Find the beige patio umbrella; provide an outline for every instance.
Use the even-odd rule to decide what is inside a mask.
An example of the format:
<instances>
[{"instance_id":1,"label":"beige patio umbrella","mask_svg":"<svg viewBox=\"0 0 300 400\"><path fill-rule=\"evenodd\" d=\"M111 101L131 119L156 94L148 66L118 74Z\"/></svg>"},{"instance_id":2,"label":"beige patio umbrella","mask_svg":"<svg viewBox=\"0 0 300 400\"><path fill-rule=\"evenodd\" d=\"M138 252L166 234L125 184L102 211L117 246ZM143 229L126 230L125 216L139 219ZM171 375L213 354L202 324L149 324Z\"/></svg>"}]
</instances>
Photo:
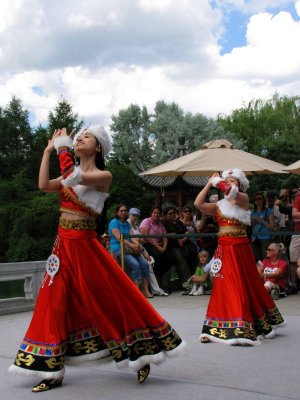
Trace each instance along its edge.
<instances>
[{"instance_id":1,"label":"beige patio umbrella","mask_svg":"<svg viewBox=\"0 0 300 400\"><path fill-rule=\"evenodd\" d=\"M210 141L203 145L201 149L192 153L170 161L140 173L140 175L175 176L208 176L217 171L222 171L231 168L241 168L247 175L258 174L262 174L285 173L286 166L276 162L241 150L235 149L232 143L224 139Z\"/></svg>"},{"instance_id":2,"label":"beige patio umbrella","mask_svg":"<svg viewBox=\"0 0 300 400\"><path fill-rule=\"evenodd\" d=\"M287 167L284 168L284 170L292 173L300 175L300 160L292 164Z\"/></svg>"}]
</instances>

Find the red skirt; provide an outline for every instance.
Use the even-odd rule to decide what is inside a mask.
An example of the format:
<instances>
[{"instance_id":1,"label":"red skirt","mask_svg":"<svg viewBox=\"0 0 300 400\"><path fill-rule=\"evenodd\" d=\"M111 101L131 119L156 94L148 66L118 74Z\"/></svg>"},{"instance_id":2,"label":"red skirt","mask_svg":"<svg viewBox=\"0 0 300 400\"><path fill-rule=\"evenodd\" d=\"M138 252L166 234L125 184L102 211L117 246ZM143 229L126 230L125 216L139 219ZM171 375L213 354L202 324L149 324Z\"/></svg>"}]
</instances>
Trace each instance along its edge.
<instances>
[{"instance_id":1,"label":"red skirt","mask_svg":"<svg viewBox=\"0 0 300 400\"><path fill-rule=\"evenodd\" d=\"M76 360L102 358L110 354L119 366L129 365L137 370L149 362L157 364L164 361L166 355L175 354L182 343L181 339L171 326L162 318L100 243L94 231L67 230L60 228L53 251L59 258L60 262L59 270L50 285L50 277L45 275L37 300L31 323L17 353L14 365L9 368L13 371L38 375L44 378L58 378L63 377L65 358Z\"/></svg>"},{"instance_id":2,"label":"red skirt","mask_svg":"<svg viewBox=\"0 0 300 400\"><path fill-rule=\"evenodd\" d=\"M272 337L274 335L272 327L282 324L284 321L273 300L267 292L259 275L252 250L250 246L248 238L226 237L220 237L218 247L215 254L215 258L220 258L222 262L221 270L217 273L213 279L213 289L202 331L200 338L206 337L211 341L233 344L258 344L259 340L258 336Z\"/></svg>"}]
</instances>

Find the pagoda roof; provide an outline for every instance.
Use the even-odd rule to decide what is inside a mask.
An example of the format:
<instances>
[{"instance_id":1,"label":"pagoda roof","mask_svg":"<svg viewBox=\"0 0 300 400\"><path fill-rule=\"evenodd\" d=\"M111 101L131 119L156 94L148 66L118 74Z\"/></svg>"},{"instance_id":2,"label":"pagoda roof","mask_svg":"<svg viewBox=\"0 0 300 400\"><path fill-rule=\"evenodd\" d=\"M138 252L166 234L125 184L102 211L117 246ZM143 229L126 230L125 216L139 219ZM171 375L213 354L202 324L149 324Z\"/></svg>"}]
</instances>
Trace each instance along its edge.
<instances>
[{"instance_id":1,"label":"pagoda roof","mask_svg":"<svg viewBox=\"0 0 300 400\"><path fill-rule=\"evenodd\" d=\"M165 177L161 176L155 176L145 175L140 177L144 183L152 187L160 188L161 187L174 187L178 186L195 187L201 187L205 186L208 180L208 177L200 176L169 176Z\"/></svg>"}]
</instances>

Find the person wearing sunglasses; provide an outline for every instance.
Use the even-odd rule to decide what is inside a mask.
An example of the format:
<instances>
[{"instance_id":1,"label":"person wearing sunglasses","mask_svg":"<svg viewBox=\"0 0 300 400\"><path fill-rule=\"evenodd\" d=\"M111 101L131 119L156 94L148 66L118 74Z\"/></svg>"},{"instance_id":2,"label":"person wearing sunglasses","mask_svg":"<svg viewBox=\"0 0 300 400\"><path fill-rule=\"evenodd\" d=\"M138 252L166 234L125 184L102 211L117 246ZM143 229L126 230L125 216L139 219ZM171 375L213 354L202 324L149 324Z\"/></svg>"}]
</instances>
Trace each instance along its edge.
<instances>
[{"instance_id":1,"label":"person wearing sunglasses","mask_svg":"<svg viewBox=\"0 0 300 400\"><path fill-rule=\"evenodd\" d=\"M125 247L125 253L124 260L125 264L129 269L131 277L137 288L141 287L145 297L149 298L153 297L149 290L149 266L142 254L142 246L138 239L136 238L125 237L124 241ZM118 204L115 209L115 218L111 220L108 230L110 237L111 235L110 248L116 259L120 260L121 254L120 244L121 240L121 234L127 235L134 234L132 227L128 220L128 212L125 204Z\"/></svg>"},{"instance_id":2,"label":"person wearing sunglasses","mask_svg":"<svg viewBox=\"0 0 300 400\"><path fill-rule=\"evenodd\" d=\"M254 200L254 205L253 209L251 213L251 243L254 254L256 261L261 260L265 257L267 247L272 242L272 236L268 232L274 228L274 216L272 210L267 206L266 199L263 192L256 192L253 198Z\"/></svg>"},{"instance_id":3,"label":"person wearing sunglasses","mask_svg":"<svg viewBox=\"0 0 300 400\"><path fill-rule=\"evenodd\" d=\"M288 264L285 260L281 259L282 252L282 248L280 244L276 243L270 243L266 251L266 256L258 266L261 278L263 279L265 288L274 300L278 300L280 296L285 297L287 289L288 269Z\"/></svg>"},{"instance_id":4,"label":"person wearing sunglasses","mask_svg":"<svg viewBox=\"0 0 300 400\"><path fill-rule=\"evenodd\" d=\"M251 224L249 206L249 200L246 192L249 186L249 182L244 173L238 168L224 170L221 177L218 173L213 174L206 185L198 195L194 203L197 208L203 213L215 216L219 226L218 237L218 245L210 266L210 271L213 281L213 288L200 338L201 342L206 343L211 341L233 345L242 344L255 345L260 343L260 337L272 338L276 335L272 327L282 325L284 320L274 302L265 289L260 277L245 227ZM216 187L225 195L223 199L214 204L205 201L212 187Z\"/></svg>"}]
</instances>

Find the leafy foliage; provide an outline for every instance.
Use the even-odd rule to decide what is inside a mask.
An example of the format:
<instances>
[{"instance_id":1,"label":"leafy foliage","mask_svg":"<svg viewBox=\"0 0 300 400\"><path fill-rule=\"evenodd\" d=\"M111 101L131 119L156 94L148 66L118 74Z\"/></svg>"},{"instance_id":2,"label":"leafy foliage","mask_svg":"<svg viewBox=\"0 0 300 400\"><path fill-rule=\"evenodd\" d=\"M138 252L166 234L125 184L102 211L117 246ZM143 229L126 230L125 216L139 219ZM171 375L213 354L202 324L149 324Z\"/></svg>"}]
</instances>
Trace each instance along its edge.
<instances>
[{"instance_id":1,"label":"leafy foliage","mask_svg":"<svg viewBox=\"0 0 300 400\"><path fill-rule=\"evenodd\" d=\"M117 204L122 203L126 204L128 208L132 207L136 207L142 210L143 213L148 216L150 209L154 203L154 192L149 190L129 166L120 163L114 160L111 160L108 165L108 170L113 174L113 180L109 190L110 194L108 201L108 220L114 218L114 211Z\"/></svg>"},{"instance_id":2,"label":"leafy foliage","mask_svg":"<svg viewBox=\"0 0 300 400\"><path fill-rule=\"evenodd\" d=\"M243 139L237 138L233 135L225 131L217 122L198 113L194 115L190 113L186 113L175 103L168 104L163 101L158 101L155 106L153 115L150 115L145 106L142 108L136 105L131 105L126 109L121 111L116 115L112 116L112 123L110 127L114 133L114 157L118 162L127 164L136 172L142 171L170 160L176 153L178 149L178 140L180 136L185 136L188 153L200 149L203 144L211 140L218 138L225 138L235 144L236 148L243 148Z\"/></svg>"},{"instance_id":3,"label":"leafy foliage","mask_svg":"<svg viewBox=\"0 0 300 400\"><path fill-rule=\"evenodd\" d=\"M122 201L129 207L139 207L146 216L154 202L155 191L150 189L139 179L137 172L169 160L177 152L179 136L185 136L188 153L197 150L209 140L224 138L233 143L236 147L288 165L299 159L300 120L299 97L279 97L276 93L269 101L255 100L226 116L219 116L216 120L200 114L185 113L177 104L158 101L152 114L146 108L133 104L112 117L112 124L114 152L108 161L108 169L114 174L108 201L108 220L114 217L114 207ZM21 100L13 97L8 105L0 108L0 262L38 260L47 258L52 247L58 218L58 201L57 194L43 194L38 192L37 187L38 174L41 156L50 136L56 128L66 127L68 131L81 129L84 123L72 109L71 103L62 98L49 114L48 126L31 129L29 122L29 112L23 108ZM251 178L250 196L257 190L263 190L300 187L300 176L292 174L279 175L259 175ZM57 160L54 153L50 165L50 177L56 177L59 173Z\"/></svg>"}]
</instances>

